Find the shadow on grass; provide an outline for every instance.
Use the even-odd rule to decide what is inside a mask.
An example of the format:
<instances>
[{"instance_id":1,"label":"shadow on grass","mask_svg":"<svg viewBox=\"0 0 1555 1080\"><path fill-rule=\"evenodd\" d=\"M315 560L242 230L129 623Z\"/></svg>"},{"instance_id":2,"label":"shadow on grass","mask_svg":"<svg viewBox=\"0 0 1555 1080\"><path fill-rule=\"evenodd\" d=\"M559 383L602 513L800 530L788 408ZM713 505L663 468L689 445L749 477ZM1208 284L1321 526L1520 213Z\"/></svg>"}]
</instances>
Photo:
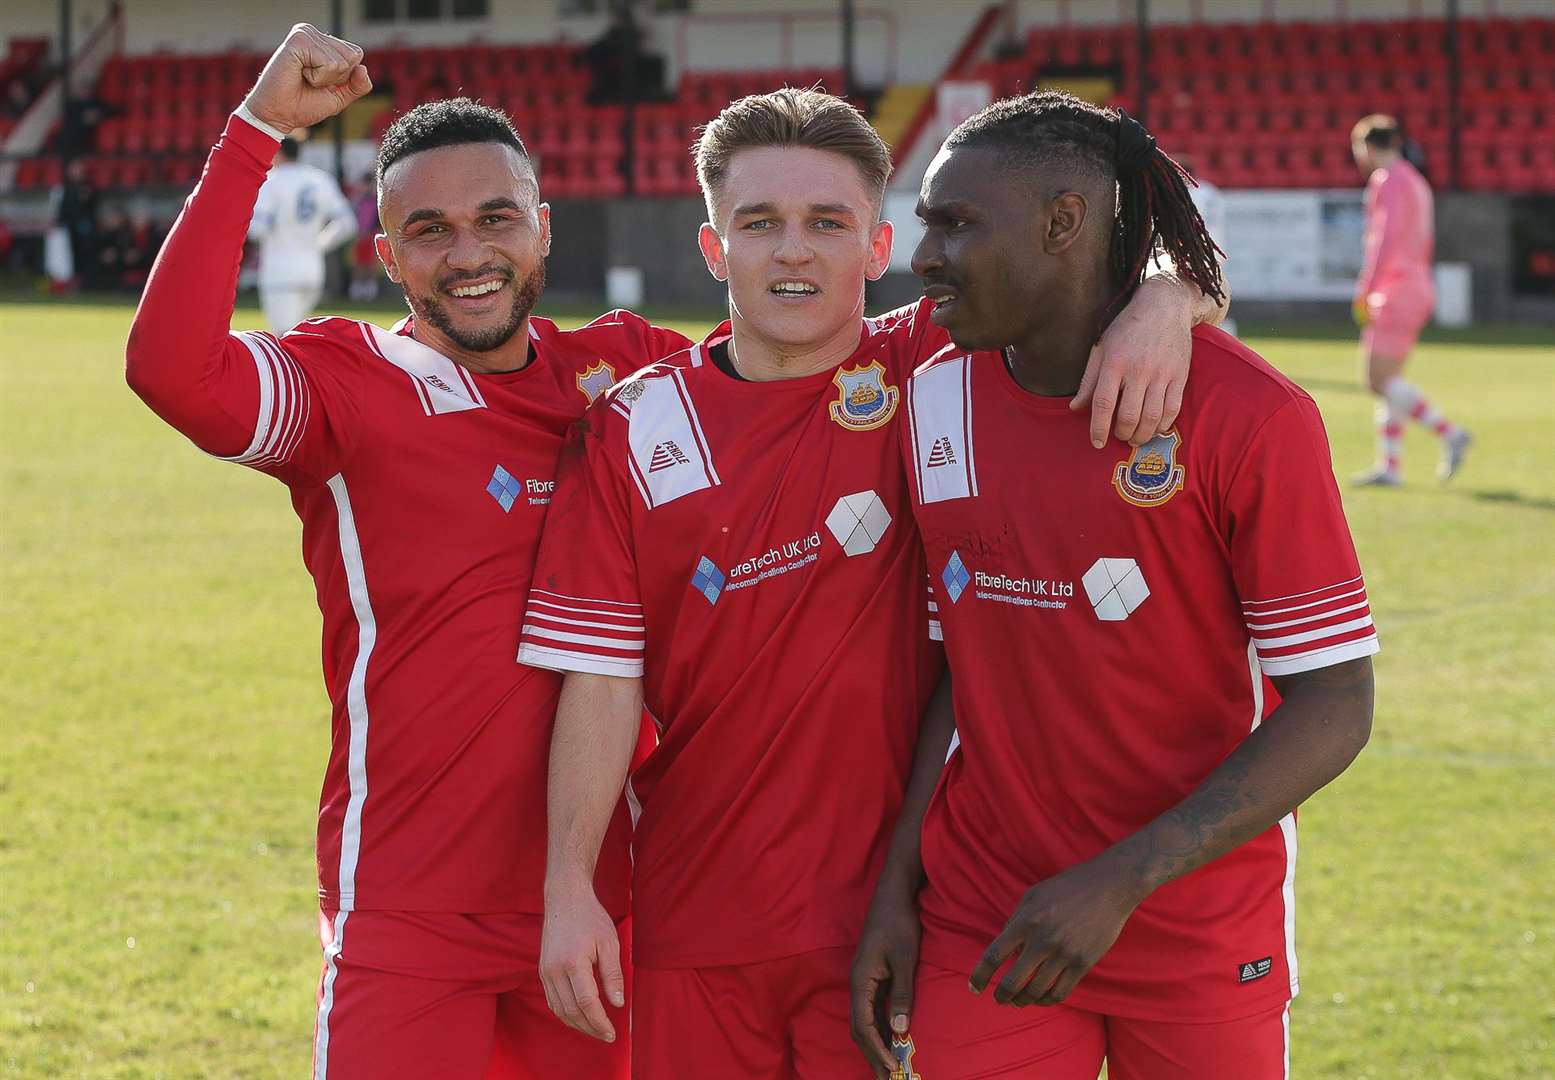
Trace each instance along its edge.
<instances>
[{"instance_id":1,"label":"shadow on grass","mask_svg":"<svg viewBox=\"0 0 1555 1080\"><path fill-rule=\"evenodd\" d=\"M1507 490L1477 490L1458 492L1460 496L1469 498L1475 501L1503 505L1511 505L1549 512L1555 512L1555 498L1531 497L1515 491Z\"/></svg>"}]
</instances>

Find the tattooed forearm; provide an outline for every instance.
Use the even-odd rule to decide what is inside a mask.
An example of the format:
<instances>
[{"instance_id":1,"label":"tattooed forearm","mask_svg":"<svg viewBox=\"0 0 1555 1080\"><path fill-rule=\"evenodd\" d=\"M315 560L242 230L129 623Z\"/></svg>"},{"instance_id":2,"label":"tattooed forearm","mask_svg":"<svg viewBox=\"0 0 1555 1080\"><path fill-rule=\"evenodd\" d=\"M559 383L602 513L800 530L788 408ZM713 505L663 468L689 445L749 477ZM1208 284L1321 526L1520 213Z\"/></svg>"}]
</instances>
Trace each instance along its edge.
<instances>
[{"instance_id":1,"label":"tattooed forearm","mask_svg":"<svg viewBox=\"0 0 1555 1080\"><path fill-rule=\"evenodd\" d=\"M1248 782L1255 763L1253 754L1232 756L1188 798L1129 839L1132 869L1138 880L1160 882L1172 880L1219 856L1262 830L1263 826L1235 828L1235 818L1258 805L1258 790Z\"/></svg>"},{"instance_id":2,"label":"tattooed forearm","mask_svg":"<svg viewBox=\"0 0 1555 1080\"><path fill-rule=\"evenodd\" d=\"M1146 892L1204 865L1265 831L1345 769L1369 737L1372 706L1372 680L1369 660L1359 660L1276 680L1283 699L1278 709L1240 744L1186 799L1110 849L1109 855L1119 859Z\"/></svg>"}]
</instances>

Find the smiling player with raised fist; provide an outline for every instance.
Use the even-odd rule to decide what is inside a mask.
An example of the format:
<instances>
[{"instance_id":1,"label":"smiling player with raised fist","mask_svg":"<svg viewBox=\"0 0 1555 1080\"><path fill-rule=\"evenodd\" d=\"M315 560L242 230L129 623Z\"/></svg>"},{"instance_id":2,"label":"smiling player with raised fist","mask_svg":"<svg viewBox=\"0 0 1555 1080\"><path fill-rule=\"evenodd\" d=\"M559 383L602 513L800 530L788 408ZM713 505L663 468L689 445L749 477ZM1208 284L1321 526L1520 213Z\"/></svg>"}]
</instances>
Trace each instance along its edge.
<instances>
[{"instance_id":1,"label":"smiling player with raised fist","mask_svg":"<svg viewBox=\"0 0 1555 1080\"><path fill-rule=\"evenodd\" d=\"M514 662L522 611L564 429L617 374L683 347L686 339L619 312L569 333L530 313L543 288L550 219L523 144L503 114L463 100L426 103L400 118L387 133L379 153L380 255L413 314L392 331L344 318L313 319L282 336L229 332L241 251L256 197L284 134L332 117L372 89L359 47L300 24L287 37L224 132L157 261L134 321L127 352L127 380L151 408L207 452L275 476L289 488L323 619L324 676L332 708L332 746L320 800L317 847L324 970L320 986L313 1075L318 1078L625 1077L628 1047L589 1039L552 1018L538 978L547 752L559 678ZM628 819L618 798L593 883L612 919L626 916ZM611 1002L623 1035L626 977Z\"/></svg>"}]
</instances>

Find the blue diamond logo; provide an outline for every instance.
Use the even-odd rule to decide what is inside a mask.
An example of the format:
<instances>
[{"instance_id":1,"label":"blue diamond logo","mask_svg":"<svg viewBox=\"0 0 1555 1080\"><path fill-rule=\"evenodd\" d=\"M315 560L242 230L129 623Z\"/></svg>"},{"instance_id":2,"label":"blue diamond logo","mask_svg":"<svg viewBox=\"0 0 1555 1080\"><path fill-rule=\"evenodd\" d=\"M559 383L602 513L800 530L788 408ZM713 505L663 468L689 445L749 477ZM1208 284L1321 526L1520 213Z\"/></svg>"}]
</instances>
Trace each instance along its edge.
<instances>
[{"instance_id":1,"label":"blue diamond logo","mask_svg":"<svg viewBox=\"0 0 1555 1080\"><path fill-rule=\"evenodd\" d=\"M699 559L691 580L692 587L702 595L711 604L716 604L727 578L712 561L704 555Z\"/></svg>"},{"instance_id":2,"label":"blue diamond logo","mask_svg":"<svg viewBox=\"0 0 1555 1080\"><path fill-rule=\"evenodd\" d=\"M970 575L958 552L953 551L941 576L943 584L952 603L957 602L971 579Z\"/></svg>"},{"instance_id":3,"label":"blue diamond logo","mask_svg":"<svg viewBox=\"0 0 1555 1080\"><path fill-rule=\"evenodd\" d=\"M522 489L521 483L499 464L495 469L485 490L499 503L505 513L510 511Z\"/></svg>"}]
</instances>

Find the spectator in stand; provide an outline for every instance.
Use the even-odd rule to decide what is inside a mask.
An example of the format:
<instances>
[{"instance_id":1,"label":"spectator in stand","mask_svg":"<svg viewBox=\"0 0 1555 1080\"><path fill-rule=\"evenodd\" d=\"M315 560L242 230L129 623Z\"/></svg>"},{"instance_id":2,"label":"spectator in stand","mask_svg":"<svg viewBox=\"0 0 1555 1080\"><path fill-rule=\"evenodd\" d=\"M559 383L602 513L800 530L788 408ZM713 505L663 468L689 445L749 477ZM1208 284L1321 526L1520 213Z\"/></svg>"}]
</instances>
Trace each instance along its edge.
<instances>
[{"instance_id":1,"label":"spectator in stand","mask_svg":"<svg viewBox=\"0 0 1555 1080\"><path fill-rule=\"evenodd\" d=\"M88 176L85 164L81 159L72 159L67 167L64 182L54 190L52 219L54 227L62 231L68 242L69 267L60 266L50 276L54 278L56 291L72 291L79 285L78 278L92 266L97 242L98 192Z\"/></svg>"},{"instance_id":2,"label":"spectator in stand","mask_svg":"<svg viewBox=\"0 0 1555 1080\"><path fill-rule=\"evenodd\" d=\"M375 246L375 238L380 229L374 180L370 173L361 177L351 187L349 195L357 220L357 237L352 248L352 273L349 294L352 299L371 301L377 297L382 276Z\"/></svg>"},{"instance_id":3,"label":"spectator in stand","mask_svg":"<svg viewBox=\"0 0 1555 1080\"><path fill-rule=\"evenodd\" d=\"M153 219L145 206L137 204L131 210L124 238L122 257L123 282L127 287L138 290L143 286L161 245L164 233Z\"/></svg>"},{"instance_id":4,"label":"spectator in stand","mask_svg":"<svg viewBox=\"0 0 1555 1080\"><path fill-rule=\"evenodd\" d=\"M4 115L11 118L19 118L25 113L32 103L32 96L25 82L21 79L15 79L9 83L7 88L4 109Z\"/></svg>"},{"instance_id":5,"label":"spectator in stand","mask_svg":"<svg viewBox=\"0 0 1555 1080\"><path fill-rule=\"evenodd\" d=\"M630 6L622 6L615 14L611 24L602 35L581 51L580 58L590 69L592 77L587 100L592 105L616 103L626 100L629 83L633 100L661 100L665 98L664 63L662 57L644 52L646 37L643 27L634 20Z\"/></svg>"},{"instance_id":6,"label":"spectator in stand","mask_svg":"<svg viewBox=\"0 0 1555 1080\"><path fill-rule=\"evenodd\" d=\"M115 206L106 206L101 209L90 263L79 267L84 286L90 289L112 289L123 285L123 258L128 245L129 222L123 210Z\"/></svg>"}]
</instances>

